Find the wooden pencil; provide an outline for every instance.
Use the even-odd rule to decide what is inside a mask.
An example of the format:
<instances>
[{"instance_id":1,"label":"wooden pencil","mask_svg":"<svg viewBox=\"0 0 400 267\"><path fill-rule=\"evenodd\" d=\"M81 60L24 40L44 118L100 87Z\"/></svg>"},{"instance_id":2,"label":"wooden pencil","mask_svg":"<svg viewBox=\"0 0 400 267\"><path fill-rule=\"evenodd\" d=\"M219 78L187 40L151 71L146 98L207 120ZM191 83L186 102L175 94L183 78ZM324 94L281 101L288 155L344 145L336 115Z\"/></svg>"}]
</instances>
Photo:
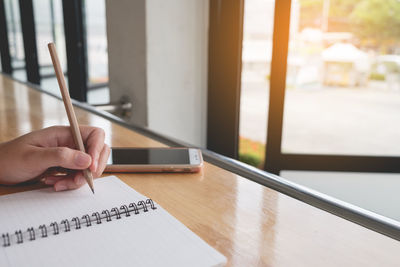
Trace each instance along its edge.
<instances>
[{"instance_id":1,"label":"wooden pencil","mask_svg":"<svg viewBox=\"0 0 400 267\"><path fill-rule=\"evenodd\" d=\"M48 47L54 68L57 79L60 89L66 111L70 125L71 130L74 141L76 146L80 151L85 152L85 149L83 143L82 137L80 132L79 127L70 97L61 66L58 57L55 47L54 43L49 43ZM94 195L93 176L89 169L85 169L83 172L85 178Z\"/></svg>"}]
</instances>

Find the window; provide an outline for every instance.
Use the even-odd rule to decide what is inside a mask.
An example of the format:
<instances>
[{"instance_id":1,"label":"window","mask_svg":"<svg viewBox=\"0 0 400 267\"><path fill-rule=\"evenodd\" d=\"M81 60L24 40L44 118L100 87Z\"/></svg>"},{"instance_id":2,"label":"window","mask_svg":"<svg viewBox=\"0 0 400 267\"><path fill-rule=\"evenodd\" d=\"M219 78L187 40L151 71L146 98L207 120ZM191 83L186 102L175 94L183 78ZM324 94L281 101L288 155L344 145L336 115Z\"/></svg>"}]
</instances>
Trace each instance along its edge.
<instances>
[{"instance_id":1,"label":"window","mask_svg":"<svg viewBox=\"0 0 400 267\"><path fill-rule=\"evenodd\" d=\"M255 1L245 1L244 12L242 64L241 83L241 92L239 140L239 160L243 161L260 168L263 168L265 153L265 146L267 131L270 69L271 63L273 30L274 10L275 0L257 0Z\"/></svg>"},{"instance_id":2,"label":"window","mask_svg":"<svg viewBox=\"0 0 400 267\"><path fill-rule=\"evenodd\" d=\"M12 68L14 69L13 76L20 80L26 80L25 64L24 59L24 51L21 26L19 8L19 2L16 0L5 0L5 9L7 25L10 55Z\"/></svg>"},{"instance_id":3,"label":"window","mask_svg":"<svg viewBox=\"0 0 400 267\"><path fill-rule=\"evenodd\" d=\"M282 141L282 153L289 153L396 156L400 156L400 146L398 142L400 130L400 2L396 0L379 1L375 0L345 0L305 1L299 0L292 6L291 26L286 83L284 117Z\"/></svg>"},{"instance_id":4,"label":"window","mask_svg":"<svg viewBox=\"0 0 400 267\"><path fill-rule=\"evenodd\" d=\"M91 104L104 104L109 102L110 100L108 84L108 64L107 41L106 24L105 1L91 0L85 0L85 10L86 34L88 69L88 102Z\"/></svg>"},{"instance_id":5,"label":"window","mask_svg":"<svg viewBox=\"0 0 400 267\"><path fill-rule=\"evenodd\" d=\"M67 65L65 46L65 39L63 23L62 5L61 0L34 0L33 2L35 26L39 69L41 77L41 88L54 94L60 95L57 80L55 76L51 59L48 51L47 44L50 42L54 42L56 46L59 59L62 67L66 75ZM68 80L67 75L65 79Z\"/></svg>"}]
</instances>

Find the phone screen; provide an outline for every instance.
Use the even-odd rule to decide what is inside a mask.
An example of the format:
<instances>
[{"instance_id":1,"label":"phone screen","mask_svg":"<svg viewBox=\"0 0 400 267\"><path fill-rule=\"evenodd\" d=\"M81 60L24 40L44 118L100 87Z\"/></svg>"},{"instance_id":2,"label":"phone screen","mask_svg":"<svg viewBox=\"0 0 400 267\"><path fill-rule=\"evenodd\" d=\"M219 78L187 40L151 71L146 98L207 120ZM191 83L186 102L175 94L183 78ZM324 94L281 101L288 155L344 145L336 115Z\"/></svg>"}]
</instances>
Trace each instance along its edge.
<instances>
[{"instance_id":1,"label":"phone screen","mask_svg":"<svg viewBox=\"0 0 400 267\"><path fill-rule=\"evenodd\" d=\"M189 156L188 149L164 149L160 148L150 149L123 149L113 148L108 161L107 164L112 165L149 165L147 164L154 165L177 164L190 164L190 160Z\"/></svg>"}]
</instances>

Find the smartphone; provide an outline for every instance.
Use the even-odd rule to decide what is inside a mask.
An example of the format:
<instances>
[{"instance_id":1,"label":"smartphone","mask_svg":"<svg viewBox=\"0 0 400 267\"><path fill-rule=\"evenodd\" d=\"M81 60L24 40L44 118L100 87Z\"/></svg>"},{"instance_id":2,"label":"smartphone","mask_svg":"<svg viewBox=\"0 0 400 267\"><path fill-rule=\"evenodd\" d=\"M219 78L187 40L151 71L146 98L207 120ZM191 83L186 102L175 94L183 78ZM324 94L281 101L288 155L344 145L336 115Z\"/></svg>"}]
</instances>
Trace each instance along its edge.
<instances>
[{"instance_id":1,"label":"smartphone","mask_svg":"<svg viewBox=\"0 0 400 267\"><path fill-rule=\"evenodd\" d=\"M125 148L113 147L105 169L106 172L197 172L201 170L203 163L201 150L196 148Z\"/></svg>"}]
</instances>

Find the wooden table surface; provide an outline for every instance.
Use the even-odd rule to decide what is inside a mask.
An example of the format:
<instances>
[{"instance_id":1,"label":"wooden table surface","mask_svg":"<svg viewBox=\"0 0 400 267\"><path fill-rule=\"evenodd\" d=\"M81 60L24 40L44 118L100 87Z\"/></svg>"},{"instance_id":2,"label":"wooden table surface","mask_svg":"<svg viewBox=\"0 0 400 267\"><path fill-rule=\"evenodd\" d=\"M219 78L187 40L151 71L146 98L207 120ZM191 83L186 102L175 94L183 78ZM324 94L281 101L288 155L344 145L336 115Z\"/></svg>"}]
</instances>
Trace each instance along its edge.
<instances>
[{"instance_id":1,"label":"wooden table surface","mask_svg":"<svg viewBox=\"0 0 400 267\"><path fill-rule=\"evenodd\" d=\"M197 174L117 174L119 178L139 192L153 199L194 232L227 257L229 266L400 266L400 242L394 240L311 206L253 182L206 162L203 171ZM0 74L0 143L31 131L54 125L68 125L67 117L62 102L54 97L44 94ZM79 123L103 128L106 133L106 143L112 146L156 147L164 145L84 110L75 108ZM0 195L40 188L45 186L39 183L34 185L0 186Z\"/></svg>"}]
</instances>

